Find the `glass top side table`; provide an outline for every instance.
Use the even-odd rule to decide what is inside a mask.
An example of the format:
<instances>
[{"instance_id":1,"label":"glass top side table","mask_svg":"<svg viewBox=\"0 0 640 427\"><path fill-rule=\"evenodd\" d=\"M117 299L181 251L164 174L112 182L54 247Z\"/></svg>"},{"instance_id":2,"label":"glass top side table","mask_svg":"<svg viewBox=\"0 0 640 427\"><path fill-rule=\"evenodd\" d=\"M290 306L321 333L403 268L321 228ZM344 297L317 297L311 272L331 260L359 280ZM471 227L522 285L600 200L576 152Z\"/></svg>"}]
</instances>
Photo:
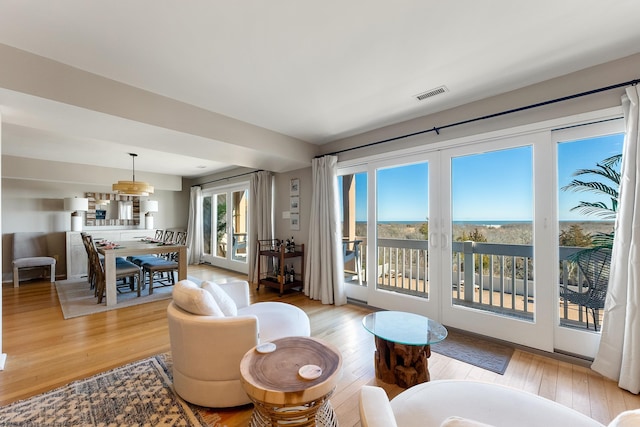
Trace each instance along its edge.
<instances>
[{"instance_id":1,"label":"glass top side table","mask_svg":"<svg viewBox=\"0 0 640 427\"><path fill-rule=\"evenodd\" d=\"M429 381L428 358L431 354L430 345L444 340L447 335L447 330L443 325L429 318L412 313L396 311L381 311L367 314L363 319L364 328L375 336L376 350L374 356L376 377L387 383L394 383L407 388L419 383Z\"/></svg>"}]
</instances>

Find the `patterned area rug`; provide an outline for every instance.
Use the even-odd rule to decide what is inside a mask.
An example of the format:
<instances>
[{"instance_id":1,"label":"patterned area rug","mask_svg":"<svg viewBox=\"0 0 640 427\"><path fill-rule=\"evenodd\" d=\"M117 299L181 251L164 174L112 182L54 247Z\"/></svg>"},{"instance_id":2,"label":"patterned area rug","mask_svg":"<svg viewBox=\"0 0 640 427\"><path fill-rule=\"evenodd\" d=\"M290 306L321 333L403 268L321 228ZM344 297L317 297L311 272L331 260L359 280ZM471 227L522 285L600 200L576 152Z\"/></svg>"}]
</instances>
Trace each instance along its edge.
<instances>
[{"instance_id":1,"label":"patterned area rug","mask_svg":"<svg viewBox=\"0 0 640 427\"><path fill-rule=\"evenodd\" d=\"M68 280L56 281L55 284L63 314L64 319L67 319L121 308L155 301L165 299L171 298L173 286L154 286L154 291L152 295L148 295L148 290L143 290L140 297L137 297L137 292L125 292L117 294L117 304L112 306L106 306L106 302L104 298L101 304L97 304L97 300L86 279ZM200 283L199 279L189 276L188 279Z\"/></svg>"},{"instance_id":2,"label":"patterned area rug","mask_svg":"<svg viewBox=\"0 0 640 427\"><path fill-rule=\"evenodd\" d=\"M431 345L432 351L499 374L503 375L514 352L513 348L502 344L479 337L458 332L450 329L447 338L439 343Z\"/></svg>"},{"instance_id":3,"label":"patterned area rug","mask_svg":"<svg viewBox=\"0 0 640 427\"><path fill-rule=\"evenodd\" d=\"M171 354L161 354L126 365L30 398L0 408L0 425L5 426L154 426L160 425L171 426L207 426L222 427L222 417L213 411L187 403L174 393L172 388L171 361Z\"/></svg>"}]
</instances>

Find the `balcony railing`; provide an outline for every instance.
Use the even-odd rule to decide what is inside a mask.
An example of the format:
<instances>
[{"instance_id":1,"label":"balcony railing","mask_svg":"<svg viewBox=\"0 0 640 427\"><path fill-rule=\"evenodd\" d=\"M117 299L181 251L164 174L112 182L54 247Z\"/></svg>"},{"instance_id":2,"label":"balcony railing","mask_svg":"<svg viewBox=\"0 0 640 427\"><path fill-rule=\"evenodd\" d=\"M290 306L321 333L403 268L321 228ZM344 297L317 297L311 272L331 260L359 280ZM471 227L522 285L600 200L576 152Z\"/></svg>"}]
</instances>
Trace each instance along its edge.
<instances>
[{"instance_id":1,"label":"balcony railing","mask_svg":"<svg viewBox=\"0 0 640 427\"><path fill-rule=\"evenodd\" d=\"M482 243L467 241L465 242L453 242L452 282L451 287L453 304L466 306L532 321L535 308L535 281L533 275L533 246L525 245ZM428 240L378 239L377 268L376 284L378 288L404 294L429 298L429 255ZM582 274L575 264L567 260L569 256L583 248L571 247L560 247L560 263L558 270L558 279L560 286L571 285L581 291L583 279ZM586 313L577 306L563 303L558 296L561 324L567 326L586 327Z\"/></svg>"}]
</instances>

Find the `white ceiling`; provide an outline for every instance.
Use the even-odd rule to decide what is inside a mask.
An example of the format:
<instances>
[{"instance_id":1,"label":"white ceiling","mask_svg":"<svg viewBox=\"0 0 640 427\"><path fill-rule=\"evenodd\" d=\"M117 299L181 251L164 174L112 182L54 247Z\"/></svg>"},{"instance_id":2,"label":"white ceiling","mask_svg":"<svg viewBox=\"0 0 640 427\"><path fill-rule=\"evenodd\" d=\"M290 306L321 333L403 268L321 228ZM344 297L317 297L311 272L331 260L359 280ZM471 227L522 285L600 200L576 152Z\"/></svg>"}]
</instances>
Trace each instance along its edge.
<instances>
[{"instance_id":1,"label":"white ceiling","mask_svg":"<svg viewBox=\"0 0 640 427\"><path fill-rule=\"evenodd\" d=\"M507 0L347 0L304 1L298 0L189 0L132 0L124 2L73 0L0 0L0 43L95 74L317 145L522 87L605 62L640 52L640 0L541 0L522 2ZM2 154L128 168L129 160L123 152L134 150L140 155L135 166L141 170L195 176L234 166L262 166L260 158L247 161L244 154L218 162L215 148L194 156L183 148L197 143L188 132L180 133L22 94L0 88L0 106L3 117ZM180 141L176 149L158 151L147 145L128 146L127 140L159 138L168 134ZM444 85L450 90L426 101L416 102L414 95ZM273 170L297 167L297 163L273 166L279 156L270 149L269 168Z\"/></svg>"}]
</instances>

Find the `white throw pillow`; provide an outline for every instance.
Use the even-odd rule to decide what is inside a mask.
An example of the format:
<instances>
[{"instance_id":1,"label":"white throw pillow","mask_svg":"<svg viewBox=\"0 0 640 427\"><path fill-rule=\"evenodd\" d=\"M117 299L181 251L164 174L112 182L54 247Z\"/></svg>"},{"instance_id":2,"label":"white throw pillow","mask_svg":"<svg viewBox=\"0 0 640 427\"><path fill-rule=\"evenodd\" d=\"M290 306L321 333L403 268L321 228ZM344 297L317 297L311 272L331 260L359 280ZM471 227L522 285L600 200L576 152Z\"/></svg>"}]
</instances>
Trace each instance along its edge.
<instances>
[{"instance_id":1,"label":"white throw pillow","mask_svg":"<svg viewBox=\"0 0 640 427\"><path fill-rule=\"evenodd\" d=\"M491 425L483 423L470 419L455 416L451 416L443 421L440 427L492 427Z\"/></svg>"},{"instance_id":2,"label":"white throw pillow","mask_svg":"<svg viewBox=\"0 0 640 427\"><path fill-rule=\"evenodd\" d=\"M182 309L193 314L224 317L224 313L217 304L211 294L194 283L188 280L182 280L175 284L172 293L174 303Z\"/></svg>"},{"instance_id":3,"label":"white throw pillow","mask_svg":"<svg viewBox=\"0 0 640 427\"><path fill-rule=\"evenodd\" d=\"M611 422L608 427L634 427L640 426L640 408L635 410L629 410L621 413L613 420Z\"/></svg>"},{"instance_id":4,"label":"white throw pillow","mask_svg":"<svg viewBox=\"0 0 640 427\"><path fill-rule=\"evenodd\" d=\"M230 317L237 316L238 310L235 301L217 284L213 282L207 281L202 282L202 288L210 293L214 299L217 304L225 315Z\"/></svg>"}]
</instances>

